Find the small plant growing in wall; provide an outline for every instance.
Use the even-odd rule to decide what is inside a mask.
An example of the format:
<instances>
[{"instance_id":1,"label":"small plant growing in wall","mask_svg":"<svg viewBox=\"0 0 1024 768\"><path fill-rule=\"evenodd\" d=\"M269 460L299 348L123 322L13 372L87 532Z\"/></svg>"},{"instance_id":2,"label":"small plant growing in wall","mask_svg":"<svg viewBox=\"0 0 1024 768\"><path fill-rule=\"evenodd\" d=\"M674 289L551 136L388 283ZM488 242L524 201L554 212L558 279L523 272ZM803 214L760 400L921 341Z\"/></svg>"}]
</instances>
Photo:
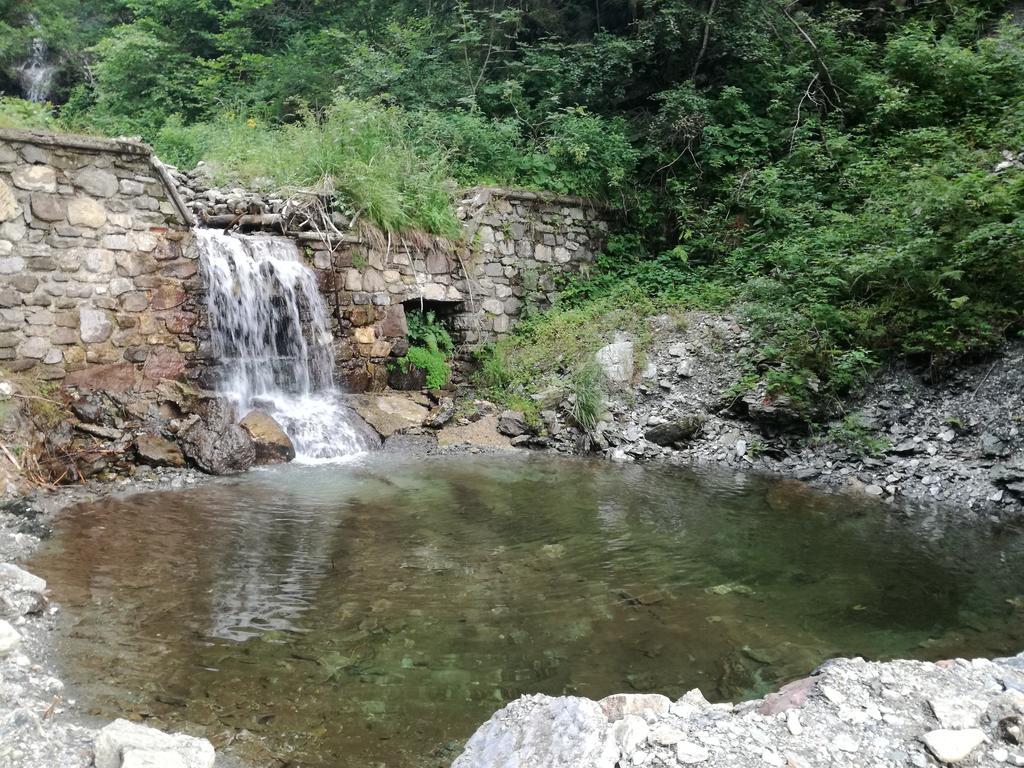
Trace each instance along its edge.
<instances>
[{"instance_id":1,"label":"small plant growing in wall","mask_svg":"<svg viewBox=\"0 0 1024 768\"><path fill-rule=\"evenodd\" d=\"M443 387L451 376L450 359L454 349L454 343L448 330L432 310L426 312L412 311L407 314L409 348L407 353L393 364L404 374L408 374L413 367L424 371L426 387L432 389Z\"/></svg>"}]
</instances>

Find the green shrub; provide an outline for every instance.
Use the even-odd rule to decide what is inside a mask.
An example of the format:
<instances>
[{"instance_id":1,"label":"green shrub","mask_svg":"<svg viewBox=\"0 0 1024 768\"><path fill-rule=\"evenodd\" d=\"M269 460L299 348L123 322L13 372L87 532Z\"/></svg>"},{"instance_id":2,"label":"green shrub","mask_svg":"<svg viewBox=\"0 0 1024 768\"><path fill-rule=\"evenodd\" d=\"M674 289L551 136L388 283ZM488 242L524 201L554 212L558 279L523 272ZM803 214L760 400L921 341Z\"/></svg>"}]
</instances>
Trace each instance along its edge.
<instances>
[{"instance_id":1,"label":"green shrub","mask_svg":"<svg viewBox=\"0 0 1024 768\"><path fill-rule=\"evenodd\" d=\"M58 125L50 105L31 102L19 98L4 96L0 96L0 128L24 130L58 130Z\"/></svg>"},{"instance_id":2,"label":"green shrub","mask_svg":"<svg viewBox=\"0 0 1024 768\"><path fill-rule=\"evenodd\" d=\"M448 330L431 310L425 312L413 311L407 312L408 336L410 346L407 354L395 361L403 372L407 373L411 364L426 372L426 386L431 389L441 388L447 384L451 376L450 357L454 350L454 343Z\"/></svg>"}]
</instances>

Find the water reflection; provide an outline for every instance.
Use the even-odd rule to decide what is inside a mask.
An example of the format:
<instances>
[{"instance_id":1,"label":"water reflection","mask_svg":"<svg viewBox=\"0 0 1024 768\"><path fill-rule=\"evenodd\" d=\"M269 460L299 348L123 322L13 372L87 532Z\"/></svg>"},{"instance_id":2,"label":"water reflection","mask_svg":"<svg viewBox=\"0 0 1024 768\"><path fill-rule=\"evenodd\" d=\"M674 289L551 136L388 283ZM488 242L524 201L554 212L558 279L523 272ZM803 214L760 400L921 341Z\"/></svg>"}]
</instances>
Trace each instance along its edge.
<instances>
[{"instance_id":1,"label":"water reflection","mask_svg":"<svg viewBox=\"0 0 1024 768\"><path fill-rule=\"evenodd\" d=\"M196 723L212 734L242 729L267 736L275 751L301 766L432 765L430 753L448 740L461 741L500 704L526 692L572 693L597 697L621 690L655 690L674 696L696 686L714 699L753 695L807 671L834 654L939 656L1016 652L1022 644L1020 536L994 537L947 528L941 538L928 537L883 510L783 482L545 458L469 458L406 460L390 455L342 466L277 468L174 493L156 493L83 506L67 516L34 567L50 580L69 627L62 650L67 676L87 703L107 715L134 710L168 723Z\"/></svg>"}]
</instances>

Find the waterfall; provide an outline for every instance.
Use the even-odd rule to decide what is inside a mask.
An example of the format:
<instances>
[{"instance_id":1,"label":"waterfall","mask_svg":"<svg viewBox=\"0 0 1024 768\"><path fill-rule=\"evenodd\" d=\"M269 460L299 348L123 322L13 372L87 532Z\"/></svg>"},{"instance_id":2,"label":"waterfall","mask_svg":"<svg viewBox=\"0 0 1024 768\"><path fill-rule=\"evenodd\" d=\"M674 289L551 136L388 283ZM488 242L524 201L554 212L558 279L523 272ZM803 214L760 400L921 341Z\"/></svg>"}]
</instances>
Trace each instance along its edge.
<instances>
[{"instance_id":1,"label":"waterfall","mask_svg":"<svg viewBox=\"0 0 1024 768\"><path fill-rule=\"evenodd\" d=\"M49 51L45 41L40 36L32 39L29 58L16 70L16 77L27 100L34 102L44 102L48 100L56 73L57 67L48 61ZM38 20L33 17L30 20L33 27L39 28Z\"/></svg>"},{"instance_id":2,"label":"waterfall","mask_svg":"<svg viewBox=\"0 0 1024 768\"><path fill-rule=\"evenodd\" d=\"M213 229L197 229L195 233L207 295L207 308L212 351L220 370L219 392L234 403L239 419L256 407L274 417L294 442L298 461L312 462L337 459L367 450L372 446L349 419L350 412L341 402L333 381L334 359L327 312L313 273L303 262L295 242L280 237L231 235Z\"/></svg>"}]
</instances>

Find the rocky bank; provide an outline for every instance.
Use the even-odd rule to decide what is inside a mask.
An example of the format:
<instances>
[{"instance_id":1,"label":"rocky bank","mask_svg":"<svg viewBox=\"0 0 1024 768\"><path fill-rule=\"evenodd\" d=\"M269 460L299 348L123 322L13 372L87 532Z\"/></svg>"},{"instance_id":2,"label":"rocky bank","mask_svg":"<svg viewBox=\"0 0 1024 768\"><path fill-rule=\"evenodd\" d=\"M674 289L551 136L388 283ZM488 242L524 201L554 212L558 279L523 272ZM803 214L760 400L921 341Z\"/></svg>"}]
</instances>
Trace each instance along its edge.
<instances>
[{"instance_id":1,"label":"rocky bank","mask_svg":"<svg viewBox=\"0 0 1024 768\"><path fill-rule=\"evenodd\" d=\"M898 365L879 372L865 394L844 403L821 426L813 427L783 401L770 397L762 386L746 391L737 387L747 362L757 355L750 333L737 317L690 311L683 319L666 316L648 318L650 336L643 343L623 335L598 351L595 357L603 372L607 394L596 428L583 431L572 418L573 395L556 387L533 396L539 407L540 423L529 423L521 413L503 413L501 431L517 446L576 454L598 452L615 461L664 462L685 466L715 465L743 471L763 472L804 481L820 487L875 497L905 511L938 506L958 509L967 517L1013 518L1024 512L1024 341L1009 342L998 357L938 374ZM472 393L463 408L463 420L476 418Z\"/></svg>"},{"instance_id":2,"label":"rocky bank","mask_svg":"<svg viewBox=\"0 0 1024 768\"><path fill-rule=\"evenodd\" d=\"M510 768L522 766L560 768L661 768L696 765L712 768L781 768L934 766L945 765L972 766L1024 765L1024 655L1003 660L954 660L931 663L904 661L870 663L858 658L830 661L810 677L793 682L763 699L736 704L707 702L697 689L674 702L657 694L620 694L596 701L573 697L525 696L503 708L476 732L452 768Z\"/></svg>"}]
</instances>

